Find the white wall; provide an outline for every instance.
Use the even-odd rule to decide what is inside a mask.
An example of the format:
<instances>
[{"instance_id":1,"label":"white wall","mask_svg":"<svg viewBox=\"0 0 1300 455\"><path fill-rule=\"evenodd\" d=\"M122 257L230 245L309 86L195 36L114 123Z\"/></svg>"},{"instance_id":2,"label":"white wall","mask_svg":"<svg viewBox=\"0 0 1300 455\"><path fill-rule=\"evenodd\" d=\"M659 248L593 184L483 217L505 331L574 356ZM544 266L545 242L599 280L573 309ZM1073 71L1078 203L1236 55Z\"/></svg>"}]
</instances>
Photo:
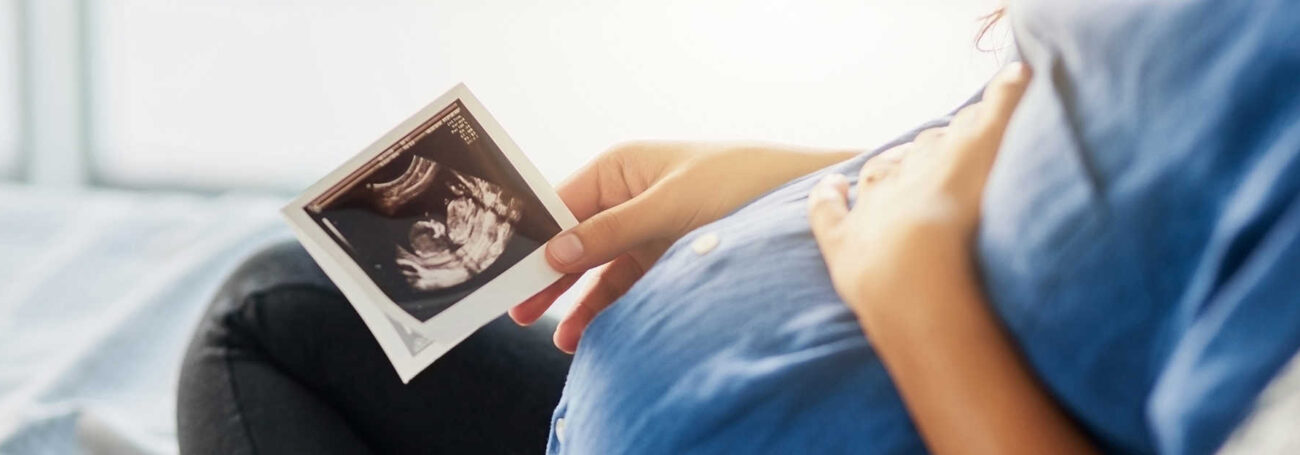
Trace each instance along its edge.
<instances>
[{"instance_id":1,"label":"white wall","mask_svg":"<svg viewBox=\"0 0 1300 455\"><path fill-rule=\"evenodd\" d=\"M431 1L253 0L114 0L94 3L93 76L96 162L109 180L208 186L244 185L296 189L316 179L459 80L467 83L547 176L555 182L615 141L641 138L756 139L835 147L870 147L953 106L971 94L996 67L996 57L973 49L976 18L993 7L990 0L711 0L597 1L449 0Z\"/></svg>"}]
</instances>

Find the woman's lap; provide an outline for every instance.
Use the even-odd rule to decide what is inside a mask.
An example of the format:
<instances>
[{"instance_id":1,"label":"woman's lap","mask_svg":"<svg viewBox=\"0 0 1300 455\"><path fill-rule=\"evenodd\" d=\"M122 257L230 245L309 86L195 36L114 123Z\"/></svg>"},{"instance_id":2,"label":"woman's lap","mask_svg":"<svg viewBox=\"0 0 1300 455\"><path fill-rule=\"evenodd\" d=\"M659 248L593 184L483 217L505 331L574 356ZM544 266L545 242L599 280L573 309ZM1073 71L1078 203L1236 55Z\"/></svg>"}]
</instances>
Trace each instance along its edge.
<instances>
[{"instance_id":1,"label":"woman's lap","mask_svg":"<svg viewBox=\"0 0 1300 455\"><path fill-rule=\"evenodd\" d=\"M522 329L503 317L485 326L406 385L401 383L374 339L345 299L295 242L269 248L246 262L223 286L200 324L183 363L178 402L179 437L183 453L356 453L370 450L383 453L430 452L512 453L541 451L547 442L550 416L562 390L570 358L550 346L551 323L546 320Z\"/></svg>"}]
</instances>

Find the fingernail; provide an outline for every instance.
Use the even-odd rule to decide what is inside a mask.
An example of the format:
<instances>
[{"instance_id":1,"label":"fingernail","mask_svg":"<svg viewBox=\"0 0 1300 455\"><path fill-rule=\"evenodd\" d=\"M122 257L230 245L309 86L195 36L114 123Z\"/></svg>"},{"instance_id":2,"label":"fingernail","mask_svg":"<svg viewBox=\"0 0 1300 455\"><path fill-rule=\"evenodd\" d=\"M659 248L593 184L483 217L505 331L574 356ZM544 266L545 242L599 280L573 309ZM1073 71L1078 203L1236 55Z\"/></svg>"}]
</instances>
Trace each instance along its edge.
<instances>
[{"instance_id":1,"label":"fingernail","mask_svg":"<svg viewBox=\"0 0 1300 455\"><path fill-rule=\"evenodd\" d=\"M836 200L841 198L839 191L834 187L841 182L847 181L843 175L836 173L832 173L822 178L819 183L815 186L811 192L810 197L817 200Z\"/></svg>"},{"instance_id":2,"label":"fingernail","mask_svg":"<svg viewBox=\"0 0 1300 455\"><path fill-rule=\"evenodd\" d=\"M842 174L838 173L830 173L823 177L819 182L819 186L829 187L833 187L841 182L847 182L846 178Z\"/></svg>"},{"instance_id":3,"label":"fingernail","mask_svg":"<svg viewBox=\"0 0 1300 455\"><path fill-rule=\"evenodd\" d=\"M574 233L563 233L549 242L547 247L549 253L553 259L563 264L569 264L575 262L580 259L583 253L583 247L579 238Z\"/></svg>"},{"instance_id":4,"label":"fingernail","mask_svg":"<svg viewBox=\"0 0 1300 455\"><path fill-rule=\"evenodd\" d=\"M818 201L824 201L833 200L837 198L836 194L832 192L832 191L829 187L822 185L814 189L810 196L813 200Z\"/></svg>"},{"instance_id":5,"label":"fingernail","mask_svg":"<svg viewBox=\"0 0 1300 455\"><path fill-rule=\"evenodd\" d=\"M1008 64L1004 71L1004 76L1016 80L1025 79L1029 74L1029 66L1022 62L1019 61Z\"/></svg>"}]
</instances>

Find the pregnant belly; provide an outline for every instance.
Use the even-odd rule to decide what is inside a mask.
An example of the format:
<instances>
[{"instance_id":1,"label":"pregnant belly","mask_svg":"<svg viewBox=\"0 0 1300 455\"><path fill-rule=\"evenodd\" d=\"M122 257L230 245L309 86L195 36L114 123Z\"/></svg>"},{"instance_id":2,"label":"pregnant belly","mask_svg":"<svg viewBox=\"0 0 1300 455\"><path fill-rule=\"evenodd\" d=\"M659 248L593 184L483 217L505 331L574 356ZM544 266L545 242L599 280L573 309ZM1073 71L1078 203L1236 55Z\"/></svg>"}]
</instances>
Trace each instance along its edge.
<instances>
[{"instance_id":1,"label":"pregnant belly","mask_svg":"<svg viewBox=\"0 0 1300 455\"><path fill-rule=\"evenodd\" d=\"M898 396L852 314L834 293L805 219L803 198L814 177L796 182L715 223L703 227L683 238L621 299L597 317L587 329L574 360L564 395L554 417L563 420L564 441L552 438L552 452L591 453L672 453L711 448L731 452L799 452L813 446L828 452L879 453L913 453L924 450Z\"/></svg>"}]
</instances>

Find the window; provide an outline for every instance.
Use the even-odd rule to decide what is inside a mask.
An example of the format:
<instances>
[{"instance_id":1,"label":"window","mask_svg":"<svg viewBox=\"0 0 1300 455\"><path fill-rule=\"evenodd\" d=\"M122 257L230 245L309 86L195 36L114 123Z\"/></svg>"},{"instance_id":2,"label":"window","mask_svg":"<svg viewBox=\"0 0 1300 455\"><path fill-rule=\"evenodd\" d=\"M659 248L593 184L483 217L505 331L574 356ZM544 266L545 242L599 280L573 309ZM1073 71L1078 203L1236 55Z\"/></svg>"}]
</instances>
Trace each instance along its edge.
<instances>
[{"instance_id":1,"label":"window","mask_svg":"<svg viewBox=\"0 0 1300 455\"><path fill-rule=\"evenodd\" d=\"M19 151L21 136L21 126L19 112L20 103L18 85L18 23L16 0L0 0L0 178L12 177L18 173Z\"/></svg>"},{"instance_id":2,"label":"window","mask_svg":"<svg viewBox=\"0 0 1300 455\"><path fill-rule=\"evenodd\" d=\"M755 139L839 147L869 147L951 108L971 94L997 68L996 58L973 49L976 18L993 7L994 2L953 2L937 0L825 1L776 0L771 2L666 0L634 2L468 0L363 2L299 0L120 0L90 4L96 25L91 43L93 165L102 181L225 188L240 186L297 190L325 173L458 81L465 81L547 176L555 182L612 143L635 138Z\"/></svg>"}]
</instances>

